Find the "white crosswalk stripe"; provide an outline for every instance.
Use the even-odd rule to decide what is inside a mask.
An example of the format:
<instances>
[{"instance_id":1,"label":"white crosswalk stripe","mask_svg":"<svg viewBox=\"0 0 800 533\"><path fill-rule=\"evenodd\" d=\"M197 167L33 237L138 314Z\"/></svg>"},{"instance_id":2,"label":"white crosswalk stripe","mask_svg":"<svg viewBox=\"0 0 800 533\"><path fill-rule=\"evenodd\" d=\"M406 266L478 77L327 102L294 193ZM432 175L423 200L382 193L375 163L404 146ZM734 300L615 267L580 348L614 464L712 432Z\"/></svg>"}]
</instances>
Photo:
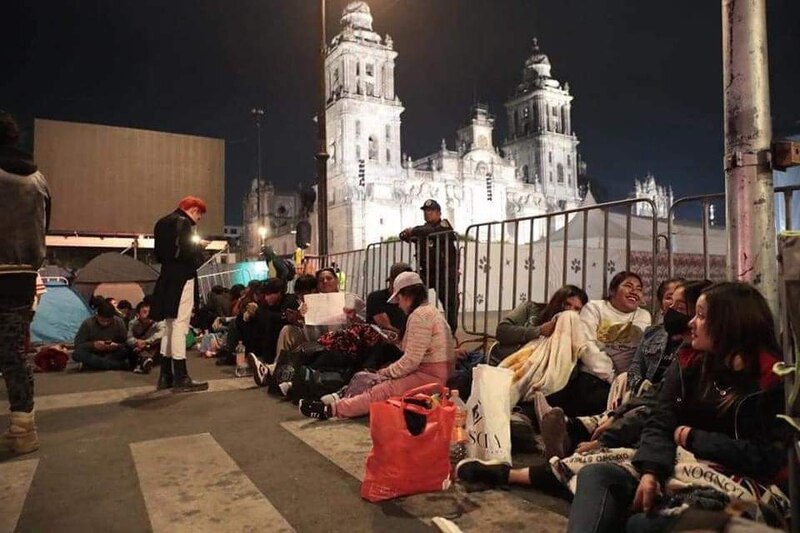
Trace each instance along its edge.
<instances>
[{"instance_id":1,"label":"white crosswalk stripe","mask_svg":"<svg viewBox=\"0 0 800 533\"><path fill-rule=\"evenodd\" d=\"M14 461L0 464L0 533L11 532L15 531L25 500L38 465L40 459L27 459L29 460Z\"/></svg>"},{"instance_id":2,"label":"white crosswalk stripe","mask_svg":"<svg viewBox=\"0 0 800 533\"><path fill-rule=\"evenodd\" d=\"M151 524L155 533L182 531L200 532L245 531L291 532L295 531L210 434L206 434L167 438L134 443L130 446Z\"/></svg>"},{"instance_id":3,"label":"white crosswalk stripe","mask_svg":"<svg viewBox=\"0 0 800 533\"><path fill-rule=\"evenodd\" d=\"M531 528L535 519L535 530L542 532L563 532L566 526L566 518L504 491L491 491L467 493L457 486L453 489L442 493L416 495L398 500L398 504L408 513L429 522L436 516L448 517L464 532L515 530ZM365 460L371 448L371 441L368 428L361 423L350 421L293 421L280 424L281 426L348 473L359 480L363 479Z\"/></svg>"}]
</instances>

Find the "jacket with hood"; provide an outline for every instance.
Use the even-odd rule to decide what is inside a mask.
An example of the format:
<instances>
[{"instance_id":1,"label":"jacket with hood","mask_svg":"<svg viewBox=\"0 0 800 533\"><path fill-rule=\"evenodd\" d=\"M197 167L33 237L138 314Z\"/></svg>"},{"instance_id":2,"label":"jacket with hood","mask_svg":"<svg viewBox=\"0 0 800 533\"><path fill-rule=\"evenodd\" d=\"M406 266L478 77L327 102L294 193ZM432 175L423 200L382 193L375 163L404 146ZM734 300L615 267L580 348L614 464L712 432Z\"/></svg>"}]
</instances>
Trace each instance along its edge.
<instances>
[{"instance_id":1,"label":"jacket with hood","mask_svg":"<svg viewBox=\"0 0 800 533\"><path fill-rule=\"evenodd\" d=\"M0 213L4 214L0 219L0 294L4 297L33 298L35 292L36 274L43 262L46 254L45 239L50 217L50 195L48 186L44 177L39 171L29 155L13 147L0 147Z\"/></svg>"},{"instance_id":2,"label":"jacket with hood","mask_svg":"<svg viewBox=\"0 0 800 533\"><path fill-rule=\"evenodd\" d=\"M672 474L676 455L674 432L678 426L685 425L693 428L688 436L686 448L698 458L717 464L730 473L772 482L784 466L786 455L783 449L783 425L775 416L783 412L784 399L783 388L779 378L772 373L772 366L779 360L774 354L763 352L759 355L759 376L734 404L721 412L718 407L720 398L728 393L725 388L706 396L700 379L703 354L688 348L680 351L664 378L657 403L653 408L642 433L640 446L633 459L633 464L642 473L653 473L663 482Z\"/></svg>"}]
</instances>

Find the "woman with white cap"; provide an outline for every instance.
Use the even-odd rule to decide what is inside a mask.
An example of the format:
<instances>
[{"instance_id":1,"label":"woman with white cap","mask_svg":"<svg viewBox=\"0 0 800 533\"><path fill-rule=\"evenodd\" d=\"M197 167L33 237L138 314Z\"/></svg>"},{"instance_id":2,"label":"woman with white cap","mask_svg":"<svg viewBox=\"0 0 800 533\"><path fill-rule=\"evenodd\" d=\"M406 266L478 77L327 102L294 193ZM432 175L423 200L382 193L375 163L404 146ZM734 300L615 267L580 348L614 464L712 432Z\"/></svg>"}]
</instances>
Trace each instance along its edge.
<instances>
[{"instance_id":1,"label":"woman with white cap","mask_svg":"<svg viewBox=\"0 0 800 533\"><path fill-rule=\"evenodd\" d=\"M395 277L392 295L388 302L395 303L408 315L405 335L403 339L403 353L402 358L377 372L384 380L362 394L350 398L338 400L329 405L316 401L300 400L300 412L309 418L325 419L332 417L352 418L368 414L370 403L401 395L407 391L422 385L433 383L445 384L453 372L455 359L453 338L448 324L436 307L428 302L428 291L418 274L414 272L404 272Z\"/></svg>"}]
</instances>

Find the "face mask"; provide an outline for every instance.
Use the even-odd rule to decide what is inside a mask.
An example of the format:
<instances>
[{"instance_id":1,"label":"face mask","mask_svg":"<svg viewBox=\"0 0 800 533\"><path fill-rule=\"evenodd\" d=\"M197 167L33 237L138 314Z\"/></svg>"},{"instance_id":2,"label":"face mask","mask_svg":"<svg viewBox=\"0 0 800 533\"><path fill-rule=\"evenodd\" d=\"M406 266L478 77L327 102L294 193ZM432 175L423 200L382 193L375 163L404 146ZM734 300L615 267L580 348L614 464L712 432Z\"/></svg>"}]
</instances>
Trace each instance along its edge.
<instances>
[{"instance_id":1,"label":"face mask","mask_svg":"<svg viewBox=\"0 0 800 533\"><path fill-rule=\"evenodd\" d=\"M669 335L677 335L685 333L689 328L689 323L692 318L687 315L679 312L671 308L665 312L663 324L666 331Z\"/></svg>"}]
</instances>

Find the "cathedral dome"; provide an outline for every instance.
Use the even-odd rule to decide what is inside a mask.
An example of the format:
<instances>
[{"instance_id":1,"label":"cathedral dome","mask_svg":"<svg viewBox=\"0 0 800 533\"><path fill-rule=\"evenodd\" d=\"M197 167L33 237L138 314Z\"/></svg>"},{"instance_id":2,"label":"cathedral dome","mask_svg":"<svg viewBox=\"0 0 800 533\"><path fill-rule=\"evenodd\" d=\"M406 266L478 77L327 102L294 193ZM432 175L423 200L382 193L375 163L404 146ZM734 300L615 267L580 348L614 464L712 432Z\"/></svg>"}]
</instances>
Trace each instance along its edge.
<instances>
[{"instance_id":1,"label":"cathedral dome","mask_svg":"<svg viewBox=\"0 0 800 533\"><path fill-rule=\"evenodd\" d=\"M551 64L547 55L541 52L538 43L538 39L534 37L532 52L531 56L526 60L525 67L526 75L534 74L538 77L549 78L551 71Z\"/></svg>"},{"instance_id":2,"label":"cathedral dome","mask_svg":"<svg viewBox=\"0 0 800 533\"><path fill-rule=\"evenodd\" d=\"M370 9L367 3L363 1L355 1L348 4L343 11L341 19L341 24L345 27L355 30L363 30L372 31L372 26L373 20Z\"/></svg>"}]
</instances>

